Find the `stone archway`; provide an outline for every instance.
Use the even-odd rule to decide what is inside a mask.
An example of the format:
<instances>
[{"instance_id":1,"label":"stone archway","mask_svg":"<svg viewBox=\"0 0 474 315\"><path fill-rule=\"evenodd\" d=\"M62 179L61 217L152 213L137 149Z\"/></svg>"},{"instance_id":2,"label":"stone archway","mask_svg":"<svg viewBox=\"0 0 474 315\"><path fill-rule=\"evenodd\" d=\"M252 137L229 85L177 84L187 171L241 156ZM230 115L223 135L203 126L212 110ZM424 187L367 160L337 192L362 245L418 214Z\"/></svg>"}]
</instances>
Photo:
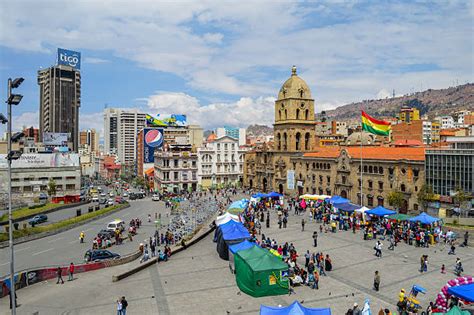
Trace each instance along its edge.
<instances>
[{"instance_id":1,"label":"stone archway","mask_svg":"<svg viewBox=\"0 0 474 315\"><path fill-rule=\"evenodd\" d=\"M267 184L267 179L264 177L262 181L262 185L263 191L261 192L266 192L267 190L267 186L268 182Z\"/></svg>"},{"instance_id":2,"label":"stone archway","mask_svg":"<svg viewBox=\"0 0 474 315\"><path fill-rule=\"evenodd\" d=\"M347 199L347 192L344 190L342 190L340 194L340 196Z\"/></svg>"},{"instance_id":3,"label":"stone archway","mask_svg":"<svg viewBox=\"0 0 474 315\"><path fill-rule=\"evenodd\" d=\"M401 206L399 210L399 213L406 214L407 214L408 210L408 201L405 199L404 198Z\"/></svg>"},{"instance_id":4,"label":"stone archway","mask_svg":"<svg viewBox=\"0 0 474 315\"><path fill-rule=\"evenodd\" d=\"M283 194L284 193L284 189L283 184L279 184L279 188L278 189L280 194Z\"/></svg>"}]
</instances>

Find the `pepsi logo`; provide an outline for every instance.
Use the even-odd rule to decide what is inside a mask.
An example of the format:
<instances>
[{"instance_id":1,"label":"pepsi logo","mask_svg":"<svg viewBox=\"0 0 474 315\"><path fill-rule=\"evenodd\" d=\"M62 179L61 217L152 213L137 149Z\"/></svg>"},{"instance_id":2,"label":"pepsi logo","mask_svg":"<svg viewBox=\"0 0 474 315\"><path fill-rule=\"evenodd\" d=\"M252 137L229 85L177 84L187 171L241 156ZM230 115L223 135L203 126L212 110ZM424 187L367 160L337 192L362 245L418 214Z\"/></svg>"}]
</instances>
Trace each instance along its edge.
<instances>
[{"instance_id":1,"label":"pepsi logo","mask_svg":"<svg viewBox=\"0 0 474 315\"><path fill-rule=\"evenodd\" d=\"M147 130L145 137L145 143L149 146L154 148L159 147L162 145L163 140L163 136L161 131L156 129L152 129L148 131Z\"/></svg>"}]
</instances>

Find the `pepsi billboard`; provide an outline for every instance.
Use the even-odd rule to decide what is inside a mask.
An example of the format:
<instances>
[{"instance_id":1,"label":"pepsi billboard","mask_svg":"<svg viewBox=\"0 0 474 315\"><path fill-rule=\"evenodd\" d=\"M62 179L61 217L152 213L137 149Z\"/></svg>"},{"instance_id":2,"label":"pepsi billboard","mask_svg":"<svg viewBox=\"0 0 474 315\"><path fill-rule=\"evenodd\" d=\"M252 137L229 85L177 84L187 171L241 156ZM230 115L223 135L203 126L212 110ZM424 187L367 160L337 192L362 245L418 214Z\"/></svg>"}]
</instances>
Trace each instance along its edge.
<instances>
[{"instance_id":1,"label":"pepsi billboard","mask_svg":"<svg viewBox=\"0 0 474 315\"><path fill-rule=\"evenodd\" d=\"M81 53L79 52L58 48L58 57L57 55L58 60L57 61L58 65L64 65L72 67L78 70L80 70L81 57Z\"/></svg>"},{"instance_id":2,"label":"pepsi billboard","mask_svg":"<svg viewBox=\"0 0 474 315\"><path fill-rule=\"evenodd\" d=\"M154 150L163 146L164 139L163 132L163 128L144 128L143 134L144 148L144 163L154 163Z\"/></svg>"}]
</instances>

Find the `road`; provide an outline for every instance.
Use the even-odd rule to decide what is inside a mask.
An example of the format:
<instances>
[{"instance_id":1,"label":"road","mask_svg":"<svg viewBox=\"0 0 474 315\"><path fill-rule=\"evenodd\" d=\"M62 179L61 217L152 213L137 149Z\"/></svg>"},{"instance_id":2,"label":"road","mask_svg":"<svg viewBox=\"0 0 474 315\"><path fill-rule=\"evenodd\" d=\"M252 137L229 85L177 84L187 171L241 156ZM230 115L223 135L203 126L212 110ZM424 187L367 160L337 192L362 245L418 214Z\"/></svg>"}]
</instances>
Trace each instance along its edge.
<instances>
[{"instance_id":1,"label":"road","mask_svg":"<svg viewBox=\"0 0 474 315\"><path fill-rule=\"evenodd\" d=\"M146 199L130 201L130 207L119 211L89 223L55 235L24 243L15 246L15 270L20 271L28 268L44 266L52 266L58 264L64 265L71 262L78 263L82 262L84 254L91 246L91 240L100 230L105 228L107 223L117 218L124 220L127 224L133 218L139 218L143 221L143 226L137 230L137 236L135 236L133 242L125 241L123 245L118 246L114 246L109 250L121 254L125 254L134 251L138 246L138 240L142 241L153 233L155 229L154 225L146 223L148 213L162 213L162 224L167 224L166 210L163 202L153 202L150 197ZM10 253L9 248L4 248L0 250L0 278L9 274L9 269ZM82 244L79 243L79 235L81 231L85 231L86 241ZM66 211L65 218L70 217L68 213L72 211Z\"/></svg>"}]
</instances>

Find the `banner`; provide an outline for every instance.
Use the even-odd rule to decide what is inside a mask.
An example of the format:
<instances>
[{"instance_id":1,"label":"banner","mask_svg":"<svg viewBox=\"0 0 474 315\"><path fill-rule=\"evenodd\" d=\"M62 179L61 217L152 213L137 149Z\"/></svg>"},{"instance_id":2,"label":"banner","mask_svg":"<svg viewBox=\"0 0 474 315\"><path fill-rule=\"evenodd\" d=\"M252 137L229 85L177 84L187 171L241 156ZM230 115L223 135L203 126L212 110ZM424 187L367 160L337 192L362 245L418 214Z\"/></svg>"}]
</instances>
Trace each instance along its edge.
<instances>
[{"instance_id":1,"label":"banner","mask_svg":"<svg viewBox=\"0 0 474 315\"><path fill-rule=\"evenodd\" d=\"M64 65L72 67L78 70L80 70L81 58L81 53L79 52L58 48L58 50L57 61L58 65Z\"/></svg>"},{"instance_id":2,"label":"banner","mask_svg":"<svg viewBox=\"0 0 474 315\"><path fill-rule=\"evenodd\" d=\"M44 145L49 146L66 146L68 145L69 133L60 133L44 132L43 135L43 141Z\"/></svg>"},{"instance_id":3,"label":"banner","mask_svg":"<svg viewBox=\"0 0 474 315\"><path fill-rule=\"evenodd\" d=\"M154 163L154 152L156 148L161 148L164 142L163 129L161 128L144 128L143 132L144 150L144 163Z\"/></svg>"},{"instance_id":4,"label":"banner","mask_svg":"<svg viewBox=\"0 0 474 315\"><path fill-rule=\"evenodd\" d=\"M48 153L46 154L22 154L20 158L12 161L12 168L36 168L59 167L64 167L71 166L76 167L80 166L79 157L78 153ZM8 166L5 154L0 154L0 169L6 169Z\"/></svg>"},{"instance_id":5,"label":"banner","mask_svg":"<svg viewBox=\"0 0 474 315\"><path fill-rule=\"evenodd\" d=\"M155 117L149 114L146 114L146 119L148 128L149 127L171 127L169 126L178 127L183 127L187 125L187 119L186 115L183 115L173 114L169 116L160 116L160 114L159 114Z\"/></svg>"},{"instance_id":6,"label":"banner","mask_svg":"<svg viewBox=\"0 0 474 315\"><path fill-rule=\"evenodd\" d=\"M293 170L287 170L287 189L292 190L295 188L295 171Z\"/></svg>"}]
</instances>

